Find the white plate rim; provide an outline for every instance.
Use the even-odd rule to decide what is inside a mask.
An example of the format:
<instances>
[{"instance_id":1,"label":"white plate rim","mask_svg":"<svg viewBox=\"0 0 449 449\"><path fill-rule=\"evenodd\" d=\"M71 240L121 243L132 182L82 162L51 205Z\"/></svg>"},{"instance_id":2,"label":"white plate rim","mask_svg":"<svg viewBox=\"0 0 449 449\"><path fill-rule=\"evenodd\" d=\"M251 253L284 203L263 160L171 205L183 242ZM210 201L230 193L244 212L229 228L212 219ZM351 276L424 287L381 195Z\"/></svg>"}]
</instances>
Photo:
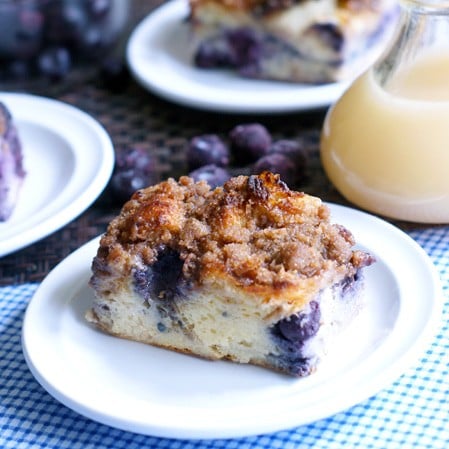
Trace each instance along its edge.
<instances>
[{"instance_id":1,"label":"white plate rim","mask_svg":"<svg viewBox=\"0 0 449 449\"><path fill-rule=\"evenodd\" d=\"M330 204L334 221L348 225L365 248L377 246L384 262L405 264L405 274L413 276L419 274L412 285L407 277L396 277L399 283L400 309L395 327L384 344L374 350L365 361L343 376L345 380L337 378L340 388L322 383L312 387L312 395L321 389L319 400L327 397L327 401L308 402L306 411L289 398L281 398L279 404L271 403L262 410L246 405L238 409L209 410L191 405L184 408L170 407L160 403L144 404L133 398L136 409L154 412L142 418L136 418L136 414L125 408L121 412L111 411L113 398L103 396L99 393L100 401L93 400L87 403L70 394L63 384L56 385L61 378L47 375L58 367L46 366L46 357L39 355L42 348L35 339L40 313L51 311L52 303L60 301L50 296L56 292L62 293L68 288L79 288L80 280L73 267L91 257L98 244L98 237L70 255L53 270L41 284L30 302L25 314L22 333L22 342L25 359L34 377L49 393L66 406L91 419L124 430L154 436L185 439L242 437L288 429L329 417L367 399L388 386L418 360L437 331L442 311L442 290L434 265L423 249L409 236L392 225L372 215L342 206ZM52 351L51 341L46 341L46 352ZM297 395L302 389L296 389L292 380L293 392ZM409 315L417 307L420 313ZM422 285L417 285L416 279L422 279ZM266 407L275 413L267 413ZM55 304L60 308L64 304Z\"/></svg>"},{"instance_id":2,"label":"white plate rim","mask_svg":"<svg viewBox=\"0 0 449 449\"><path fill-rule=\"evenodd\" d=\"M183 26L182 44L188 53L187 26L182 22L188 15L188 4L186 0L171 0L158 7L140 22L131 34L126 47L126 58L132 75L143 87L165 99L184 106L224 113L260 114L270 114L294 112L324 108L335 102L349 85L350 81L315 85L300 84L261 80L244 79L233 73L223 70L203 70L194 67L186 60L169 53L167 43L162 40L164 33L179 31Z\"/></svg>"},{"instance_id":3,"label":"white plate rim","mask_svg":"<svg viewBox=\"0 0 449 449\"><path fill-rule=\"evenodd\" d=\"M47 206L32 217L20 228L20 232L10 234L5 240L0 237L0 257L25 247L49 235L62 227L78 216L92 204L102 192L110 178L114 165L115 157L113 144L109 135L101 124L89 114L67 103L57 100L41 96L22 93L12 93L0 92L0 100L8 106L19 129L22 123L29 123L37 126L46 132L53 133L65 141L73 157L74 170L67 182L71 186L62 192L55 192L55 203ZM86 161L86 151L90 152L90 160L94 160L98 163L88 171L82 168ZM61 119L79 132L79 136L75 136L73 131L69 132L59 126ZM2 227L12 226L14 211L12 217L8 220L0 224L0 236ZM32 172L33 167L27 167L27 160L26 149L24 144L24 162L27 173ZM52 176L54 173L43 173L42 176ZM87 139L90 146L85 146ZM19 195L19 202L24 200ZM50 217L49 208L53 209Z\"/></svg>"}]
</instances>

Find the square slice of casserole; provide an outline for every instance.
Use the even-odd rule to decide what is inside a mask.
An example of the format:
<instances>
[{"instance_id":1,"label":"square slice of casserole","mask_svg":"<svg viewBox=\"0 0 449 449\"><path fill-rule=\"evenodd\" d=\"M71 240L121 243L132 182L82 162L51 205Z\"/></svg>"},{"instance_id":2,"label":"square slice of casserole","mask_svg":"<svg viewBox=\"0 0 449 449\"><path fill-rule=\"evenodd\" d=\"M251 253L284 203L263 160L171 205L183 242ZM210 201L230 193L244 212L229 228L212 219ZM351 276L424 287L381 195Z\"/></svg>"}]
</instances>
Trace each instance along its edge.
<instances>
[{"instance_id":1,"label":"square slice of casserole","mask_svg":"<svg viewBox=\"0 0 449 449\"><path fill-rule=\"evenodd\" d=\"M257 176L240 176L213 190L203 181L196 183L188 177L181 177L178 182L172 179L136 192L109 226L93 262L90 283L95 292L95 300L86 317L105 332L116 336L214 360L223 359L262 366L294 376L306 376L315 370L328 341L337 330L342 328L358 313L363 295L363 269L375 260L366 252L354 249L354 238L344 226L331 223L329 209L318 198L290 190L276 175L265 172Z\"/></svg>"},{"instance_id":2,"label":"square slice of casserole","mask_svg":"<svg viewBox=\"0 0 449 449\"><path fill-rule=\"evenodd\" d=\"M189 21L191 32L194 65L204 68L232 68L244 77L310 83L322 83L339 81L353 78L364 70L378 58L391 38L398 18L397 0L190 0L190 12Z\"/></svg>"}]
</instances>

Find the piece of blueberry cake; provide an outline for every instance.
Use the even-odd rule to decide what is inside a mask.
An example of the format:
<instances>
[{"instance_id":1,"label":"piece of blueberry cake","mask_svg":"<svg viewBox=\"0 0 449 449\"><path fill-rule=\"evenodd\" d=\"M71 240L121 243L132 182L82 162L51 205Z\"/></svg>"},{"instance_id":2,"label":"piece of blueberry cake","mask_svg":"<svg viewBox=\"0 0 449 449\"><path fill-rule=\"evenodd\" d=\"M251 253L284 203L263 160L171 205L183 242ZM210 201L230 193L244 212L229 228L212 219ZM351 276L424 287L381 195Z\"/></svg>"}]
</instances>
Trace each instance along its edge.
<instances>
[{"instance_id":1,"label":"piece of blueberry cake","mask_svg":"<svg viewBox=\"0 0 449 449\"><path fill-rule=\"evenodd\" d=\"M85 317L104 331L113 335L211 359L223 359L262 366L295 376L305 376L314 371L330 335L350 320L361 306L362 268L374 262L373 256L354 248L354 237L344 226L330 223L330 210L318 198L290 190L275 174L265 172L259 175L233 177L222 186L212 189L204 181L194 182L190 177L181 177L178 182L172 179L136 192L108 227L93 261L90 284L95 292L95 301Z\"/></svg>"},{"instance_id":2,"label":"piece of blueberry cake","mask_svg":"<svg viewBox=\"0 0 449 449\"><path fill-rule=\"evenodd\" d=\"M381 53L390 39L398 17L397 0L189 0L190 8L189 22L192 33L193 61L200 68L229 68L237 70L243 77L310 83L322 83L344 80L355 77L370 65Z\"/></svg>"},{"instance_id":3,"label":"piece of blueberry cake","mask_svg":"<svg viewBox=\"0 0 449 449\"><path fill-rule=\"evenodd\" d=\"M13 121L12 116L6 105L0 102L0 223L9 219L15 207L25 176L25 171L23 165L23 157L21 144L16 127Z\"/></svg>"}]
</instances>

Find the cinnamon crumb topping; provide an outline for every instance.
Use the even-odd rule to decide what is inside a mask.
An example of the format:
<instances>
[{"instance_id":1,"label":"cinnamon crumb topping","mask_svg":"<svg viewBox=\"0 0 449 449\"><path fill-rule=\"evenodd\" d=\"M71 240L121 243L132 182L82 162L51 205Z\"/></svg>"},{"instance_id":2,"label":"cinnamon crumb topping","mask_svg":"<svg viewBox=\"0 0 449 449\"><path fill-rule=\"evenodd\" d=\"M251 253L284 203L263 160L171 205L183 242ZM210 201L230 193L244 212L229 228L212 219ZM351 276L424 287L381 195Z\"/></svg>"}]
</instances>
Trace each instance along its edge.
<instances>
[{"instance_id":1,"label":"cinnamon crumb topping","mask_svg":"<svg viewBox=\"0 0 449 449\"><path fill-rule=\"evenodd\" d=\"M131 270L132 266L152 264L161 250L168 247L178 251L184 263L183 276L200 283L209 276L225 276L241 287L281 289L298 285L305 280L315 277L342 279L346 276L354 275L358 268L371 264L373 260L367 253L353 250L354 239L351 233L341 225L332 224L328 207L318 198L290 190L276 175L266 172L256 176L241 176L230 179L224 186L213 190L204 182L196 183L188 177L181 177L177 183L173 178L137 192L124 206L120 215L112 221L102 239L94 265L97 274Z\"/></svg>"}]
</instances>

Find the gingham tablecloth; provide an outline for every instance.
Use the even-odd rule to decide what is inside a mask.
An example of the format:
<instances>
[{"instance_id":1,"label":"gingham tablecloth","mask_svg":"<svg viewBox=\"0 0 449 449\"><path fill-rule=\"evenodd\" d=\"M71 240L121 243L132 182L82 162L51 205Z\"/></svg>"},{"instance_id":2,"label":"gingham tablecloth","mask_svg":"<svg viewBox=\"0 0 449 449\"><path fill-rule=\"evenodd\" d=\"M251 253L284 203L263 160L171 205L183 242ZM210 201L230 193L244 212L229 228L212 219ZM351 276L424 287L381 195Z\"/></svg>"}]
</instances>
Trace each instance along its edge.
<instances>
[{"instance_id":1,"label":"gingham tablecloth","mask_svg":"<svg viewBox=\"0 0 449 449\"><path fill-rule=\"evenodd\" d=\"M156 438L122 431L87 419L57 402L38 384L29 371L22 354L21 343L21 329L25 308L39 284L28 284L0 288L0 447L18 449L63 448L115 448L131 449L144 448L169 449L236 448L240 449L259 448L309 448L318 449L357 448L370 449L409 448L448 449L449 444L449 299L447 294L449 285L449 226L416 231L409 233L429 254L441 277L445 302L440 330L421 359L395 382L368 400L336 415L309 425L271 434L229 440L198 440L192 441Z\"/></svg>"}]
</instances>

